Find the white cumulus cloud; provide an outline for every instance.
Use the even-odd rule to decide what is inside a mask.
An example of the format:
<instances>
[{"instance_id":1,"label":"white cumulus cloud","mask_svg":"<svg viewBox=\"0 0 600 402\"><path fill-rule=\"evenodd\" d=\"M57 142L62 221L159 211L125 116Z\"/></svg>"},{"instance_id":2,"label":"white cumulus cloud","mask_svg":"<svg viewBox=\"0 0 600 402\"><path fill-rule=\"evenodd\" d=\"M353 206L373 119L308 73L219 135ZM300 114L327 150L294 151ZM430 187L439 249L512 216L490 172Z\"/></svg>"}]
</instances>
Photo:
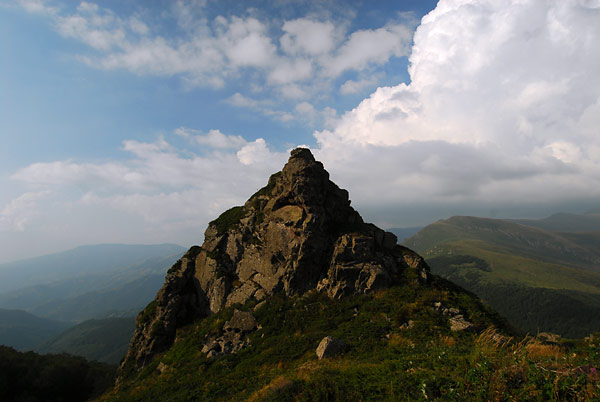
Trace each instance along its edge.
<instances>
[{"instance_id":1,"label":"white cumulus cloud","mask_svg":"<svg viewBox=\"0 0 600 402\"><path fill-rule=\"evenodd\" d=\"M600 145L600 76L595 72L600 70L600 15L594 3L572 0L441 0L435 9L423 18L415 34L410 59L411 83L379 88L352 110L341 116L334 128L314 133L320 146L319 155L356 195L369 204L460 203L495 205L511 203L565 202L576 199L590 200L600 196L600 166L598 156ZM354 161L360 161L361 169L354 168Z\"/></svg>"},{"instance_id":2,"label":"white cumulus cloud","mask_svg":"<svg viewBox=\"0 0 600 402\"><path fill-rule=\"evenodd\" d=\"M246 91L242 96L248 96L248 86L263 92L265 100L273 95L289 99L306 100L332 92L335 88L335 79L347 71L371 73L374 66L382 66L392 58L407 56L414 23L405 21L392 21L380 28L347 31L350 21L346 16L335 19L311 16L291 19L269 19L256 17L251 11L238 15L218 15L213 18L206 18L206 9L212 5L204 1L187 2L177 1L153 21L143 19L149 14L141 12L128 16L119 15L109 8L102 7L92 2L82 2L75 8L53 8L40 0L20 0L20 5L28 12L48 15L61 35L89 45L89 49L76 56L91 67L109 70L122 69L141 75L176 76L190 89L201 87L223 88L229 83L235 83ZM174 18L177 28L174 33L166 34L160 25L170 23ZM287 114L272 113L271 118L288 121ZM245 85L249 81L255 85Z\"/></svg>"}]
</instances>

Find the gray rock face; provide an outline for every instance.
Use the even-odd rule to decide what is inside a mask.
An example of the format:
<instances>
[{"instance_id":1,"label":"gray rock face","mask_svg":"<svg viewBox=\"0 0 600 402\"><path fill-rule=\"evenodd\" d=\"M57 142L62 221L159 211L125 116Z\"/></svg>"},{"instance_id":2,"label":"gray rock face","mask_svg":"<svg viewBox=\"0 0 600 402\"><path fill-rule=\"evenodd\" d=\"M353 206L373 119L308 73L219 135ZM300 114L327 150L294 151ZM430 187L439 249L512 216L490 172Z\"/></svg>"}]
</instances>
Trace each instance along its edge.
<instances>
[{"instance_id":1,"label":"gray rock face","mask_svg":"<svg viewBox=\"0 0 600 402\"><path fill-rule=\"evenodd\" d=\"M344 344L340 341L330 336L326 336L328 337L323 338L319 344L316 350L316 354L319 360L326 358L332 357L338 354L343 350Z\"/></svg>"},{"instance_id":2,"label":"gray rock face","mask_svg":"<svg viewBox=\"0 0 600 402\"><path fill-rule=\"evenodd\" d=\"M155 298L136 318L136 329L130 343L126 358L137 367L141 367L150 362L155 353L161 352L170 346L174 341L176 328L188 322L194 317L208 315L207 302L203 294L196 289L196 285L193 279L195 270L194 259L201 247L195 246L190 249L168 272L163 286L158 292Z\"/></svg>"},{"instance_id":3,"label":"gray rock face","mask_svg":"<svg viewBox=\"0 0 600 402\"><path fill-rule=\"evenodd\" d=\"M258 324L256 320L253 315L249 312L243 312L236 309L231 319L225 323L223 329L226 331L230 331L246 333L253 331L258 328Z\"/></svg>"},{"instance_id":4,"label":"gray rock face","mask_svg":"<svg viewBox=\"0 0 600 402\"><path fill-rule=\"evenodd\" d=\"M359 293L366 293L408 280L424 283L428 277L428 268L423 259L407 248L397 245L396 236L363 221L360 215L351 207L347 192L329 180L329 175L308 149L299 148L292 151L288 161L281 171L272 175L267 185L251 197L243 206L230 209L209 224L203 245L193 247L169 272L164 285L155 298L155 310L140 313L136 330L123 366L134 364L138 369L150 361L153 355L168 348L175 338L176 328L188 321L215 313L226 307L244 303L252 298L260 301L279 291L291 296L301 295L312 289L327 293L332 299Z\"/></svg>"},{"instance_id":5,"label":"gray rock face","mask_svg":"<svg viewBox=\"0 0 600 402\"><path fill-rule=\"evenodd\" d=\"M207 354L207 357L212 358L222 354L236 353L250 344L247 334L259 328L258 324L253 315L249 312L243 312L236 309L232 318L223 325L223 335L214 339L208 339L202 348L202 352Z\"/></svg>"}]
</instances>

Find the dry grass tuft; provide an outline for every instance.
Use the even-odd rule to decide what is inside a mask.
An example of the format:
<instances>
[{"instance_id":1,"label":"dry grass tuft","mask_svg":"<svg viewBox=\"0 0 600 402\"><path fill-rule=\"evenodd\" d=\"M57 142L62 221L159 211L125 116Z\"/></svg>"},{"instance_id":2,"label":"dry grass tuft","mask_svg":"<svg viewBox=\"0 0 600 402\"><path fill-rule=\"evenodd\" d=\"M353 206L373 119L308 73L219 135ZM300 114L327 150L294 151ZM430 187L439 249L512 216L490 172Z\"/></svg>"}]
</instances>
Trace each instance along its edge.
<instances>
[{"instance_id":1,"label":"dry grass tuft","mask_svg":"<svg viewBox=\"0 0 600 402\"><path fill-rule=\"evenodd\" d=\"M440 339L441 344L445 345L450 347L455 345L456 343L456 341L454 337L450 336L442 336Z\"/></svg>"},{"instance_id":2,"label":"dry grass tuft","mask_svg":"<svg viewBox=\"0 0 600 402\"><path fill-rule=\"evenodd\" d=\"M322 367L322 364L318 361L308 361L300 365L296 370L296 374L299 379L305 380L309 380L313 372L317 370L318 368Z\"/></svg>"},{"instance_id":3,"label":"dry grass tuft","mask_svg":"<svg viewBox=\"0 0 600 402\"><path fill-rule=\"evenodd\" d=\"M536 340L532 339L526 344L524 348L524 352L532 359L546 358L551 358L557 360L565 355L559 346L555 345L549 345L543 344Z\"/></svg>"},{"instance_id":4,"label":"dry grass tuft","mask_svg":"<svg viewBox=\"0 0 600 402\"><path fill-rule=\"evenodd\" d=\"M272 393L278 392L293 385L293 381L283 376L279 376L273 380L267 385L259 390L255 392L248 398L247 402L254 402L262 400L268 395Z\"/></svg>"},{"instance_id":5,"label":"dry grass tuft","mask_svg":"<svg viewBox=\"0 0 600 402\"><path fill-rule=\"evenodd\" d=\"M390 335L388 344L392 346L407 347L414 347L415 345L413 341L408 338L404 337L399 334L394 333Z\"/></svg>"}]
</instances>

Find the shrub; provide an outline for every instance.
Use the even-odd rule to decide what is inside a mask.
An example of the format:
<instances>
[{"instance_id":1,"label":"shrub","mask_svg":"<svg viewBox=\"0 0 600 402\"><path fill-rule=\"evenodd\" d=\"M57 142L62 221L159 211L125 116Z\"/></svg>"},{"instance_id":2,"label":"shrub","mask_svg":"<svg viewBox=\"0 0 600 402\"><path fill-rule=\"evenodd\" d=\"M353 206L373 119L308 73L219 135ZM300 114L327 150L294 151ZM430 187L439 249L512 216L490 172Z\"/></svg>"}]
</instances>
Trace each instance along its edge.
<instances>
[{"instance_id":1,"label":"shrub","mask_svg":"<svg viewBox=\"0 0 600 402\"><path fill-rule=\"evenodd\" d=\"M215 226L216 230L219 235L225 234L232 226L239 223L244 216L245 212L243 206L237 206L227 210L220 215L217 219L210 222L208 225Z\"/></svg>"}]
</instances>

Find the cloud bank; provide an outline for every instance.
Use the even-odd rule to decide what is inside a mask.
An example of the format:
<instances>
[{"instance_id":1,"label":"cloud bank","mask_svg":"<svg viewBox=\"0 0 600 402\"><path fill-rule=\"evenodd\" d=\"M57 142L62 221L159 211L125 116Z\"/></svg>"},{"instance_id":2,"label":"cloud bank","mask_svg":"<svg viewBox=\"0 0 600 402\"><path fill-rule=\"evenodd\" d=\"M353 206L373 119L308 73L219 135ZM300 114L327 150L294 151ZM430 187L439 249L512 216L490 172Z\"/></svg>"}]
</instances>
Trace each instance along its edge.
<instances>
[{"instance_id":1,"label":"cloud bank","mask_svg":"<svg viewBox=\"0 0 600 402\"><path fill-rule=\"evenodd\" d=\"M334 129L317 132L319 155L362 200L369 193L378 197L364 202L403 205L418 203L458 203L500 205L510 203L534 204L597 198L600 194L600 76L595 73L600 67L600 3L596 1L559 0L493 1L442 0L435 9L423 18L415 34L410 60L410 84L379 88L353 110L344 114ZM353 168L352 161L359 161L360 168Z\"/></svg>"},{"instance_id":2,"label":"cloud bank","mask_svg":"<svg viewBox=\"0 0 600 402\"><path fill-rule=\"evenodd\" d=\"M379 88L355 108L338 117L329 110L329 128L315 132L313 151L331 173L333 180L349 190L355 205L370 212L367 218L397 226L417 223L415 218L401 215L403 210L488 207L495 210L513 206L578 205L600 200L600 42L600 1L585 0L441 0L435 9L425 16L416 30L410 52L410 83ZM115 211L140 218L147 226L172 235L190 227L202 227L227 207L242 202L265 183L269 174L280 169L288 155L274 149L262 137L249 143L238 133L231 135L215 130L207 132L178 127L170 137L152 142L124 141L123 150L132 156L123 162L87 163L68 161L32 164L14 173L12 179L28 186L28 192L4 207L0 216L1 230L24 229L34 215L19 219L20 204L31 207L40 199L67 192L71 203L87 210ZM105 23L94 18L116 19L88 5L78 8L77 20L65 25L65 35L75 35L101 52L94 60L103 68L119 68L165 75L180 75L195 85L221 85L239 69L251 67L263 72L266 82L281 89L322 77L335 77L348 68L382 62L388 57L408 52L405 27L392 25L374 30L356 31L345 40L334 23L303 18L284 22L278 42L268 36L264 23L254 18L228 17L213 21L205 35L174 44L149 34L143 23L128 21L130 27L100 31L111 35L92 34ZM270 105L236 93L228 102L267 113ZM346 81L340 90L352 93L363 84L359 81ZM297 107L307 116L323 113L307 103ZM174 146L175 138L186 139L186 146ZM384 217L376 211L393 211ZM139 37L130 39L134 29ZM370 50L372 43L382 45Z\"/></svg>"}]
</instances>

